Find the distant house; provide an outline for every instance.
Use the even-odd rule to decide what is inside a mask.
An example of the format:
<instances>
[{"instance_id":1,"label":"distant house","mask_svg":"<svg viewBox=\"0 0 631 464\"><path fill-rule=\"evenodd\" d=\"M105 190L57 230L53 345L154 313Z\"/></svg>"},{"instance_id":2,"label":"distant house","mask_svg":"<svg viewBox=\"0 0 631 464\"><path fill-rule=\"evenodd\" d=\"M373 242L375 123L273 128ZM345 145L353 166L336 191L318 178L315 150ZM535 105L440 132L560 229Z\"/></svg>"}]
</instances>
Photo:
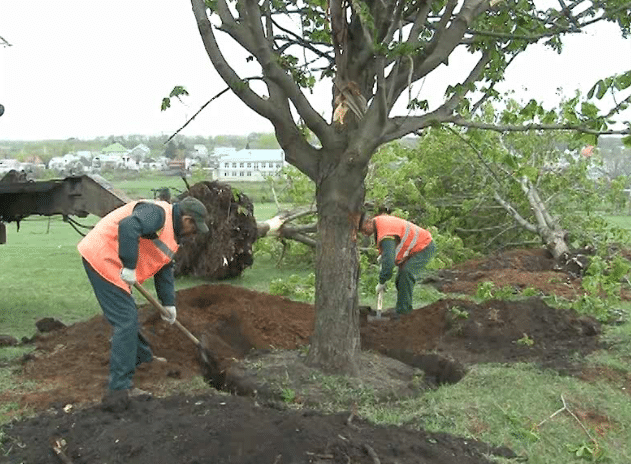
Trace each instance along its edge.
<instances>
[{"instance_id":1,"label":"distant house","mask_svg":"<svg viewBox=\"0 0 631 464\"><path fill-rule=\"evenodd\" d=\"M101 151L102 154L123 156L129 152L129 150L119 143L115 143L103 148Z\"/></svg>"},{"instance_id":2,"label":"distant house","mask_svg":"<svg viewBox=\"0 0 631 464\"><path fill-rule=\"evenodd\" d=\"M237 151L226 151L218 158L217 179L224 181L260 181L270 176L276 175L285 166L284 152L280 149L244 149Z\"/></svg>"},{"instance_id":3,"label":"distant house","mask_svg":"<svg viewBox=\"0 0 631 464\"><path fill-rule=\"evenodd\" d=\"M2 175L12 170L17 170L18 172L21 168L21 163L18 161L14 159L0 159L0 175Z\"/></svg>"},{"instance_id":4,"label":"distant house","mask_svg":"<svg viewBox=\"0 0 631 464\"><path fill-rule=\"evenodd\" d=\"M92 167L96 169L108 168L118 169L125 168L126 162L123 158L128 156L129 150L119 143L115 143L101 149L101 152L92 159Z\"/></svg>"},{"instance_id":5,"label":"distant house","mask_svg":"<svg viewBox=\"0 0 631 464\"><path fill-rule=\"evenodd\" d=\"M68 153L60 157L54 157L49 160L48 169L54 170L63 175L67 175L69 174L74 175L79 174L84 172L86 166L89 161L82 158L74 153Z\"/></svg>"},{"instance_id":6,"label":"distant house","mask_svg":"<svg viewBox=\"0 0 631 464\"><path fill-rule=\"evenodd\" d=\"M129 156L133 159L139 162L144 160L149 157L151 151L149 147L144 144L140 144L132 148L129 152Z\"/></svg>"},{"instance_id":7,"label":"distant house","mask_svg":"<svg viewBox=\"0 0 631 464\"><path fill-rule=\"evenodd\" d=\"M213 155L220 158L226 156L231 156L237 152L236 148L232 147L216 147L213 152Z\"/></svg>"},{"instance_id":8,"label":"distant house","mask_svg":"<svg viewBox=\"0 0 631 464\"><path fill-rule=\"evenodd\" d=\"M79 150L81 151L77 151L76 154L79 158L86 160L89 162L91 162L91 161L94 156L93 152L88 150Z\"/></svg>"},{"instance_id":9,"label":"distant house","mask_svg":"<svg viewBox=\"0 0 631 464\"><path fill-rule=\"evenodd\" d=\"M121 168L123 164L122 156L118 154L106 154L102 153L92 158L92 167L95 169L100 169L104 168L117 169Z\"/></svg>"}]
</instances>

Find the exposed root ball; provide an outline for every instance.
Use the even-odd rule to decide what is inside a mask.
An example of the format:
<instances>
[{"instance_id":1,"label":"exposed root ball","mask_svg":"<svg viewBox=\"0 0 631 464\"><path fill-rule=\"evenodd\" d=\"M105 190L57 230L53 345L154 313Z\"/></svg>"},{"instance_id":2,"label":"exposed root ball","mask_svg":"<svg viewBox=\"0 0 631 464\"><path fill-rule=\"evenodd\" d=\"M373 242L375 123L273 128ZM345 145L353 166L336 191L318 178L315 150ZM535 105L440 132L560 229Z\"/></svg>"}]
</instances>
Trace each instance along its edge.
<instances>
[{"instance_id":1,"label":"exposed root ball","mask_svg":"<svg viewBox=\"0 0 631 464\"><path fill-rule=\"evenodd\" d=\"M190 195L200 200L206 207L209 213L207 222L210 232L205 235L186 240L182 245L175 258L175 275L189 275L208 278L212 280L220 280L240 275L244 269L252 265L252 245L257 237L256 220L253 213L253 204L247 196L232 189L229 185L214 181L203 181L192 186L189 191Z\"/></svg>"}]
</instances>

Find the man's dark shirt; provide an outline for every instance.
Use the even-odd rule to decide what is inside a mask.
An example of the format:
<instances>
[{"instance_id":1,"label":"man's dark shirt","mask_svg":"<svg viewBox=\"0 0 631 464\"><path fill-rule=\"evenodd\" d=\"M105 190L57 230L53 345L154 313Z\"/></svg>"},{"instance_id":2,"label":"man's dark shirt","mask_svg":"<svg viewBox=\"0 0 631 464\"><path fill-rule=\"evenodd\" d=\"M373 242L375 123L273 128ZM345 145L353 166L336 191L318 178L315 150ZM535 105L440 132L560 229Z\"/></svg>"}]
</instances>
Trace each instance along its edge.
<instances>
[{"instance_id":1,"label":"man's dark shirt","mask_svg":"<svg viewBox=\"0 0 631 464\"><path fill-rule=\"evenodd\" d=\"M124 267L134 270L137 266L139 238L156 239L160 230L165 226L165 213L163 208L155 204L147 202L140 202L135 206L131 215L121 220L118 227L119 245L119 256ZM164 306L175 306L174 263L172 260L154 275L154 283L157 295ZM173 207L173 221L176 241L181 242L181 214L177 202Z\"/></svg>"}]
</instances>

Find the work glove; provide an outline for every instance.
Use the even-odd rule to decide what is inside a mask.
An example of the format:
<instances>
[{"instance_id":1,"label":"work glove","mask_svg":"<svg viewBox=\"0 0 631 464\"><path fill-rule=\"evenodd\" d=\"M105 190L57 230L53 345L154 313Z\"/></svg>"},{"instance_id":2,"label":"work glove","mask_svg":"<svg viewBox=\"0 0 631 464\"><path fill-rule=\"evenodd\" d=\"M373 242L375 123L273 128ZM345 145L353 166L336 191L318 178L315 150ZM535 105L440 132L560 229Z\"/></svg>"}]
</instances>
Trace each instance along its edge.
<instances>
[{"instance_id":1,"label":"work glove","mask_svg":"<svg viewBox=\"0 0 631 464\"><path fill-rule=\"evenodd\" d=\"M122 280L131 286L133 286L136 282L137 281L136 277L136 273L135 269L133 269L123 268L120 273L120 276Z\"/></svg>"},{"instance_id":2,"label":"work glove","mask_svg":"<svg viewBox=\"0 0 631 464\"><path fill-rule=\"evenodd\" d=\"M177 314L176 307L174 306L167 306L163 308L167 311L168 315L163 313L161 314L161 318L170 324L172 324L175 322Z\"/></svg>"},{"instance_id":3,"label":"work glove","mask_svg":"<svg viewBox=\"0 0 631 464\"><path fill-rule=\"evenodd\" d=\"M377 294L381 293L386 291L386 283L380 283L376 286L375 290Z\"/></svg>"},{"instance_id":4,"label":"work glove","mask_svg":"<svg viewBox=\"0 0 631 464\"><path fill-rule=\"evenodd\" d=\"M381 264L382 260L382 254L379 254L377 258L377 263L380 264Z\"/></svg>"}]
</instances>

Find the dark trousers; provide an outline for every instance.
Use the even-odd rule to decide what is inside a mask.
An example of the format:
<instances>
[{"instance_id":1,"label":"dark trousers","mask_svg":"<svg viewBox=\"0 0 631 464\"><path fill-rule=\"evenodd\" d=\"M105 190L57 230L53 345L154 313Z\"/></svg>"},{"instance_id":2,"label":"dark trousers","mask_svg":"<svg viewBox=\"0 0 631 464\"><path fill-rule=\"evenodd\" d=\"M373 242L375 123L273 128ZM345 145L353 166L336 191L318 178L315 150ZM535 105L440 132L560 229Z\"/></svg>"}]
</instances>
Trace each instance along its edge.
<instances>
[{"instance_id":1,"label":"dark trousers","mask_svg":"<svg viewBox=\"0 0 631 464\"><path fill-rule=\"evenodd\" d=\"M97 299L106 318L113 328L113 332L111 340L110 365L110 372L108 386L109 390L120 390L132 388L132 380L136 366L145 362L149 362L154 358L151 349L147 341L139 331L137 307L132 296L113 284L102 278L90 265L84 258L83 263Z\"/></svg>"},{"instance_id":2,"label":"dark trousers","mask_svg":"<svg viewBox=\"0 0 631 464\"><path fill-rule=\"evenodd\" d=\"M399 269L395 279L395 285L397 289L397 300L395 309L397 313L404 314L410 313L413 309L412 305L413 289L416 282L422 275L427 265L434 255L436 251L435 245L432 240L428 246L419 252L411 256Z\"/></svg>"}]
</instances>

